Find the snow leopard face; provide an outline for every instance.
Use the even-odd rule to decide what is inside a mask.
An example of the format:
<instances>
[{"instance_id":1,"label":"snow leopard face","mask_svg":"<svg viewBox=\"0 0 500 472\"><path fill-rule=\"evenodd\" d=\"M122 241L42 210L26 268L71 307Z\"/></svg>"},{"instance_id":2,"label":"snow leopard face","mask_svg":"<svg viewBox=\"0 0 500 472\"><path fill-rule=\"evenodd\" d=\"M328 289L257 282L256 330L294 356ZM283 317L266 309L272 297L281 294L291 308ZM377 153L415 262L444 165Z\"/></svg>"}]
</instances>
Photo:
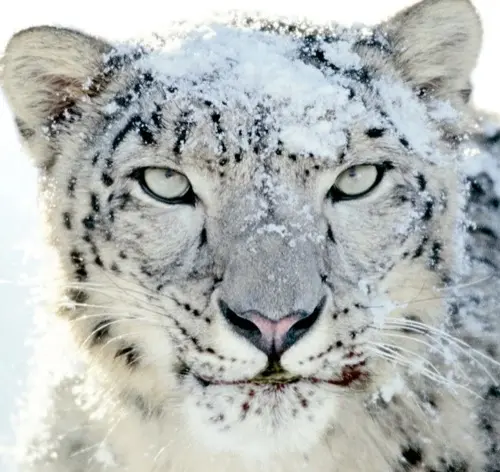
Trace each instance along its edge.
<instances>
[{"instance_id":1,"label":"snow leopard face","mask_svg":"<svg viewBox=\"0 0 500 472\"><path fill-rule=\"evenodd\" d=\"M22 134L38 165L51 242L59 254L63 283L61 313L69 319L76 338L113 381L118 391L153 421L178 413L193 433L211 447L248 454L283 449L307 450L329 430L335 429L341 413L370 397L377 402L390 380L406 378L408 368L422 367L411 380L419 384L429 377L428 354L415 329L403 334L401 327L435 327L444 321L445 311L438 290L454 276L457 249L450 243L456 230L460 204L456 159L461 151L466 112L463 99L479 47L480 28L476 14L468 1L426 0L374 29L346 29L249 20L198 27L155 46L115 46L70 30L41 27L21 32L10 41L4 60L3 84Z\"/></svg>"}]
</instances>

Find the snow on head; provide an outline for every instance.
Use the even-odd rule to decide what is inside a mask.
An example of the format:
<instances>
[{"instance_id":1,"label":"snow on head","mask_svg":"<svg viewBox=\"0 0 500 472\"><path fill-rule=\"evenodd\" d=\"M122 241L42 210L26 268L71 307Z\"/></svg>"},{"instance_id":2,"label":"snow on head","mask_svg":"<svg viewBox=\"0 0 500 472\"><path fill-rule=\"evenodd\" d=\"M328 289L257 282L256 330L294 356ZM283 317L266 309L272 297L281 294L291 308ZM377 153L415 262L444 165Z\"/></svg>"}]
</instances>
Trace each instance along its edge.
<instances>
[{"instance_id":1,"label":"snow on head","mask_svg":"<svg viewBox=\"0 0 500 472\"><path fill-rule=\"evenodd\" d=\"M168 87L175 87L178 101L184 96L187 104L210 100L216 107L242 111L242 115L253 116L263 112L268 133L267 140L279 141L290 152L300 155L313 155L319 158L336 159L348 143L349 130L356 124L364 123L368 127L394 127L410 141L413 148L423 157L432 158L431 143L437 136L431 131L425 107L389 68L382 72L368 67L357 51L361 47L372 47L382 59L390 52L387 40L381 32L365 28L347 30L336 27L323 31L314 30L306 24L296 26L248 21L231 25L219 23L192 28L164 39L160 48L155 48L136 63L137 68L151 73Z\"/></svg>"}]
</instances>

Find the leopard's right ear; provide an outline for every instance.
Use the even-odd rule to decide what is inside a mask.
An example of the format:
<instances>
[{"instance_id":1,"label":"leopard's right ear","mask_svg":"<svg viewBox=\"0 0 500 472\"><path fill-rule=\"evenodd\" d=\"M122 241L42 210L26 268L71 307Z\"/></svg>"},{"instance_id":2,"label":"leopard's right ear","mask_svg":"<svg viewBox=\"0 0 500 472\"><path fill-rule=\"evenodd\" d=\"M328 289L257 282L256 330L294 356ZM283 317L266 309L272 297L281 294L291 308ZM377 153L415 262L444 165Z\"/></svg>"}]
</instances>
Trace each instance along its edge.
<instances>
[{"instance_id":1,"label":"leopard's right ear","mask_svg":"<svg viewBox=\"0 0 500 472\"><path fill-rule=\"evenodd\" d=\"M28 28L16 34L10 39L1 62L0 82L22 132L23 128L32 132L47 124L51 118L56 117L85 96L94 92L92 81L102 69L105 55L112 49L109 44L101 40L73 30L47 26Z\"/></svg>"}]
</instances>

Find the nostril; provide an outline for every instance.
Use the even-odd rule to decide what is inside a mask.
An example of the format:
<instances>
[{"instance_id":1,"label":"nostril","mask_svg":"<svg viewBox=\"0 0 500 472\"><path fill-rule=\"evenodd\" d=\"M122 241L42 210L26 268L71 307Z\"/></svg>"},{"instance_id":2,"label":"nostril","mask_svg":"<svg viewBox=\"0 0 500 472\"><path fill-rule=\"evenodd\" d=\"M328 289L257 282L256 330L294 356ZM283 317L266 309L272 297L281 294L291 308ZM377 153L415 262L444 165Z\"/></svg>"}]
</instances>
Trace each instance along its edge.
<instances>
[{"instance_id":1,"label":"nostril","mask_svg":"<svg viewBox=\"0 0 500 472\"><path fill-rule=\"evenodd\" d=\"M300 320L298 321L291 327L290 331L308 331L316 321L319 317L322 311L326 301L326 297L323 297L320 302L312 313L308 314L304 312L300 312Z\"/></svg>"},{"instance_id":2,"label":"nostril","mask_svg":"<svg viewBox=\"0 0 500 472\"><path fill-rule=\"evenodd\" d=\"M312 313L308 313L303 311L296 313L301 318L293 324L288 331L284 340L283 341L283 345L282 347L283 351L295 343L304 335L308 332L315 323L321 314L325 305L326 301L326 295L320 301Z\"/></svg>"},{"instance_id":3,"label":"nostril","mask_svg":"<svg viewBox=\"0 0 500 472\"><path fill-rule=\"evenodd\" d=\"M232 310L230 308L223 300L219 300L218 304L222 314L231 325L239 330L243 331L249 334L260 335L260 331L258 327L253 323L247 319L240 316Z\"/></svg>"}]
</instances>

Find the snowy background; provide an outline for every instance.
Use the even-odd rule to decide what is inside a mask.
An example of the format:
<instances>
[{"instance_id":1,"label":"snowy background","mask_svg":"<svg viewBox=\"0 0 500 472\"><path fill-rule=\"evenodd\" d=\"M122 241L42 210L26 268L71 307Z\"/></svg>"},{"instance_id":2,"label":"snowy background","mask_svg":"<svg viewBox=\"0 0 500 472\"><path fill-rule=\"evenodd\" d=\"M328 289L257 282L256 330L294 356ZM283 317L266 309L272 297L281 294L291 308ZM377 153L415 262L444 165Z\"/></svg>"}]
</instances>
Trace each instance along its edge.
<instances>
[{"instance_id":1,"label":"snowy background","mask_svg":"<svg viewBox=\"0 0 500 472\"><path fill-rule=\"evenodd\" d=\"M42 249L38 232L37 212L35 191L36 177L27 157L23 152L12 122L12 117L0 93L0 226L0 456L7 451L13 440L12 429L16 400L20 395L31 350L27 340L32 330L33 290L40 267L39 258ZM385 18L401 8L415 2L408 0L331 0L325 8L325 0L312 0L294 4L277 0L212 0L208 1L184 0L175 6L149 0L142 0L131 8L118 1L90 0L83 2L72 2L56 0L17 0L0 16L0 52L4 48L10 36L17 30L34 25L47 24L70 26L112 39L124 39L154 31L161 32L169 20L185 17L201 17L209 10L250 9L276 13L308 16L319 21L329 19L342 23L362 22L373 23ZM474 98L478 106L490 110L500 110L500 93L498 89L498 48L500 44L500 0L474 0L483 20L485 34L483 51L474 79L475 90ZM0 459L0 472L12 472L9 466Z\"/></svg>"}]
</instances>

